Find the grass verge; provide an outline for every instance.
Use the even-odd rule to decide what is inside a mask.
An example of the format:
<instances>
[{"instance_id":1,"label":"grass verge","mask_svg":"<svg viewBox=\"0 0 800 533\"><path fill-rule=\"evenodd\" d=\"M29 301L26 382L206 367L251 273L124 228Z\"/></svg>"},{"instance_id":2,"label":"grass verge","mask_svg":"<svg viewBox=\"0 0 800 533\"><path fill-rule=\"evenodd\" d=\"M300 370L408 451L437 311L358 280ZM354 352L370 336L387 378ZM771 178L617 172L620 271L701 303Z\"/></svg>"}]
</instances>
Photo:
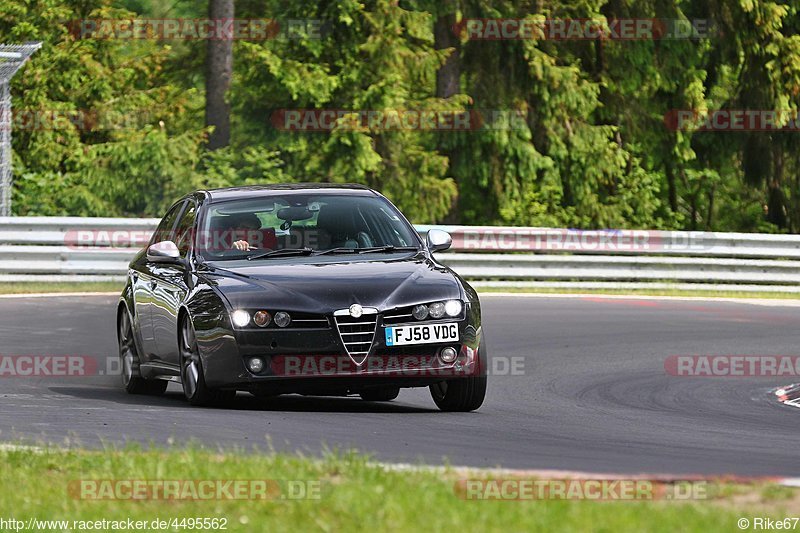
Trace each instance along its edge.
<instances>
[{"instance_id":1,"label":"grass verge","mask_svg":"<svg viewBox=\"0 0 800 533\"><path fill-rule=\"evenodd\" d=\"M685 531L736 530L739 517L769 516L778 517L797 515L798 491L772 485L740 485L727 483L709 491L710 499L686 502L666 501L611 501L601 502L566 500L482 501L460 498L453 489L463 474L423 470L397 471L376 467L361 455L332 455L322 460L277 454L217 453L200 449L156 450L133 448L100 451L7 449L0 451L3 474L0 478L0 518L82 521L116 520L226 519L228 531L594 531ZM264 500L138 501L81 499L80 494L102 494L75 490L76 483L89 480L237 480L277 480L283 495ZM314 494L318 485L318 497L296 499L289 497L289 486L305 487L306 495Z\"/></svg>"},{"instance_id":2,"label":"grass verge","mask_svg":"<svg viewBox=\"0 0 800 533\"><path fill-rule=\"evenodd\" d=\"M103 292L113 292L117 293L121 292L125 284L121 282L51 282L0 282L0 294L20 294L43 293L80 293Z\"/></svg>"}]
</instances>

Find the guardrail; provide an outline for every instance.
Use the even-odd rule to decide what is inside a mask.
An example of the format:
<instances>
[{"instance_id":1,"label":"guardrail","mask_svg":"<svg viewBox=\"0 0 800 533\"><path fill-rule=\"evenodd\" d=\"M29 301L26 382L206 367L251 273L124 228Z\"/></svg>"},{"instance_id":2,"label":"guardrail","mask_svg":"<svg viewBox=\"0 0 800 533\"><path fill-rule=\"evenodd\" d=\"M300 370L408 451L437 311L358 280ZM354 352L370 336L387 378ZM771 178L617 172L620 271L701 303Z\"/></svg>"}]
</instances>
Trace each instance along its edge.
<instances>
[{"instance_id":1,"label":"guardrail","mask_svg":"<svg viewBox=\"0 0 800 533\"><path fill-rule=\"evenodd\" d=\"M744 291L800 292L800 235L792 235L624 230L586 231L546 228L479 227L462 226L416 226L423 236L430 228L440 228L450 232L454 240L452 250L437 257L477 286L503 288L516 287L568 288L674 288L684 290L726 289ZM123 280L130 258L147 242L158 221L154 219L81 218L65 217L0 217L0 281L78 281Z\"/></svg>"}]
</instances>

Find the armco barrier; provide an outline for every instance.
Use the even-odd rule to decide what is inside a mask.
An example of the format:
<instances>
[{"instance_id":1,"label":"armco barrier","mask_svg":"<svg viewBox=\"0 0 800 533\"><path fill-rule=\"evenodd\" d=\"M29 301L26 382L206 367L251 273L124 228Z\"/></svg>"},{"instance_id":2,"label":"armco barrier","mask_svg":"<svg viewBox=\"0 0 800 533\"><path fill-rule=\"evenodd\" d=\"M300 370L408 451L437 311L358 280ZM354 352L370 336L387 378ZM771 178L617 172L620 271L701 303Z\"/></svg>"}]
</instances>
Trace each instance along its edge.
<instances>
[{"instance_id":1,"label":"armco barrier","mask_svg":"<svg viewBox=\"0 0 800 533\"><path fill-rule=\"evenodd\" d=\"M731 290L800 292L800 235L791 235L625 230L586 231L546 228L446 226L416 226L423 236L431 227L450 231L454 241L451 251L437 255L441 260L478 286L497 288L527 287L560 288L677 288L682 290L727 288ZM67 217L0 217L0 281L88 281L124 279L129 260L148 240L158 219L81 218Z\"/></svg>"}]
</instances>

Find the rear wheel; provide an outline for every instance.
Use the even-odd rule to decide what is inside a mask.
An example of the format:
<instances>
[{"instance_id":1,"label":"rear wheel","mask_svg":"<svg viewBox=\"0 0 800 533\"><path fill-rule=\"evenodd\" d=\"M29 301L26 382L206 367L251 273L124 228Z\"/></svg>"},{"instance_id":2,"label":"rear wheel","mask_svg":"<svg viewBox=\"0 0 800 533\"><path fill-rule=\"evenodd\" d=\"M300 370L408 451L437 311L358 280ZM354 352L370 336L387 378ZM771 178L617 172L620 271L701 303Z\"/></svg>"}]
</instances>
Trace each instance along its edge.
<instances>
[{"instance_id":1,"label":"rear wheel","mask_svg":"<svg viewBox=\"0 0 800 533\"><path fill-rule=\"evenodd\" d=\"M168 382L161 380L147 380L141 377L139 368L140 362L133 332L132 323L127 309L123 309L119 314L118 325L118 340L122 371L121 375L124 388L130 394L138 394L161 395L167 390Z\"/></svg>"},{"instance_id":2,"label":"rear wheel","mask_svg":"<svg viewBox=\"0 0 800 533\"><path fill-rule=\"evenodd\" d=\"M368 389L360 393L361 398L366 401L390 401L396 399L398 396L400 391L399 387L388 387L386 388L382 388Z\"/></svg>"},{"instance_id":3,"label":"rear wheel","mask_svg":"<svg viewBox=\"0 0 800 533\"><path fill-rule=\"evenodd\" d=\"M236 391L222 391L209 388L206 384L201 360L193 326L188 318L184 318L181 325L181 381L185 397L193 406L208 406L221 404L232 400L235 396Z\"/></svg>"}]
</instances>

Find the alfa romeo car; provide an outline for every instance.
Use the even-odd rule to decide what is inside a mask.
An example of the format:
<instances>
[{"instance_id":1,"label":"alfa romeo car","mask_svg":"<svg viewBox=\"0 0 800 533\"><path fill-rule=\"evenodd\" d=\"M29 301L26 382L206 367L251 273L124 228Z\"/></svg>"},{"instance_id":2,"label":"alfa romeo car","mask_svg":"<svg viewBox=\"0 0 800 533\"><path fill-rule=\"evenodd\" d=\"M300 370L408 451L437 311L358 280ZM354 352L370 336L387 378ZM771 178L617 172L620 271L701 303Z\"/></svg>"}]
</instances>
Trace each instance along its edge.
<instances>
[{"instance_id":1,"label":"alfa romeo car","mask_svg":"<svg viewBox=\"0 0 800 533\"><path fill-rule=\"evenodd\" d=\"M487 387L487 357L478 296L472 287L451 269L437 261L433 254L451 247L451 235L435 228L428 231L424 239L389 200L374 190L356 185L290 184L197 191L180 199L165 214L147 246L132 259L116 313L123 386L131 394L164 394L169 382L181 383L184 395L193 406L226 403L241 390L263 398L286 394L334 396L358 395L366 401L391 401L403 387L429 387L434 403L444 411L473 411L482 405Z\"/></svg>"}]
</instances>

